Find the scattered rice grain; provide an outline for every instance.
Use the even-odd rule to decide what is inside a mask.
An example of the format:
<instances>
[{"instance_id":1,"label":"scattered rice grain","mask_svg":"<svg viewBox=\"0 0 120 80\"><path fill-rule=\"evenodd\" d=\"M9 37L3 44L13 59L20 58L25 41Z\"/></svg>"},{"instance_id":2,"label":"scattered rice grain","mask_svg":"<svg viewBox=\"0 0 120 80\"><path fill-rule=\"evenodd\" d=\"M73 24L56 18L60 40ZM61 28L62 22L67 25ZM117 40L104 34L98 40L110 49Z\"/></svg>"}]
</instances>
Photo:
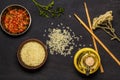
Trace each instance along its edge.
<instances>
[{"instance_id":1,"label":"scattered rice grain","mask_svg":"<svg viewBox=\"0 0 120 80\"><path fill-rule=\"evenodd\" d=\"M92 45L93 44L89 44L90 48Z\"/></svg>"},{"instance_id":2,"label":"scattered rice grain","mask_svg":"<svg viewBox=\"0 0 120 80\"><path fill-rule=\"evenodd\" d=\"M46 35L47 34L43 34L44 38Z\"/></svg>"},{"instance_id":3,"label":"scattered rice grain","mask_svg":"<svg viewBox=\"0 0 120 80\"><path fill-rule=\"evenodd\" d=\"M69 30L71 28L67 27L65 28Z\"/></svg>"},{"instance_id":4,"label":"scattered rice grain","mask_svg":"<svg viewBox=\"0 0 120 80\"><path fill-rule=\"evenodd\" d=\"M82 44L79 44L79 46L82 46Z\"/></svg>"},{"instance_id":5,"label":"scattered rice grain","mask_svg":"<svg viewBox=\"0 0 120 80\"><path fill-rule=\"evenodd\" d=\"M70 18L73 16L69 15L67 16Z\"/></svg>"},{"instance_id":6,"label":"scattered rice grain","mask_svg":"<svg viewBox=\"0 0 120 80\"><path fill-rule=\"evenodd\" d=\"M77 47L77 45L74 46Z\"/></svg>"},{"instance_id":7,"label":"scattered rice grain","mask_svg":"<svg viewBox=\"0 0 120 80\"><path fill-rule=\"evenodd\" d=\"M84 37L80 35L81 40L82 38Z\"/></svg>"},{"instance_id":8,"label":"scattered rice grain","mask_svg":"<svg viewBox=\"0 0 120 80\"><path fill-rule=\"evenodd\" d=\"M84 47L87 45L83 44L83 48Z\"/></svg>"},{"instance_id":9,"label":"scattered rice grain","mask_svg":"<svg viewBox=\"0 0 120 80\"><path fill-rule=\"evenodd\" d=\"M73 56L70 57L73 58Z\"/></svg>"},{"instance_id":10,"label":"scattered rice grain","mask_svg":"<svg viewBox=\"0 0 120 80\"><path fill-rule=\"evenodd\" d=\"M59 23L57 26L60 27Z\"/></svg>"},{"instance_id":11,"label":"scattered rice grain","mask_svg":"<svg viewBox=\"0 0 120 80\"><path fill-rule=\"evenodd\" d=\"M46 29L43 31L46 32Z\"/></svg>"},{"instance_id":12,"label":"scattered rice grain","mask_svg":"<svg viewBox=\"0 0 120 80\"><path fill-rule=\"evenodd\" d=\"M64 29L66 27L61 27Z\"/></svg>"},{"instance_id":13,"label":"scattered rice grain","mask_svg":"<svg viewBox=\"0 0 120 80\"><path fill-rule=\"evenodd\" d=\"M51 25L54 25L53 21L52 23L51 21Z\"/></svg>"},{"instance_id":14,"label":"scattered rice grain","mask_svg":"<svg viewBox=\"0 0 120 80\"><path fill-rule=\"evenodd\" d=\"M48 33L49 40L46 41L46 43L48 46L50 50L50 54L59 54L65 56L70 55L72 50L73 50L74 46L75 46L75 42L76 38L75 33L73 35L73 32L69 32L71 31L67 30L71 28L67 27L63 29L55 28L51 29L51 28L48 29L49 35ZM77 48L77 45L76 46Z\"/></svg>"},{"instance_id":15,"label":"scattered rice grain","mask_svg":"<svg viewBox=\"0 0 120 80\"><path fill-rule=\"evenodd\" d=\"M60 23L61 26L63 26L63 23Z\"/></svg>"}]
</instances>

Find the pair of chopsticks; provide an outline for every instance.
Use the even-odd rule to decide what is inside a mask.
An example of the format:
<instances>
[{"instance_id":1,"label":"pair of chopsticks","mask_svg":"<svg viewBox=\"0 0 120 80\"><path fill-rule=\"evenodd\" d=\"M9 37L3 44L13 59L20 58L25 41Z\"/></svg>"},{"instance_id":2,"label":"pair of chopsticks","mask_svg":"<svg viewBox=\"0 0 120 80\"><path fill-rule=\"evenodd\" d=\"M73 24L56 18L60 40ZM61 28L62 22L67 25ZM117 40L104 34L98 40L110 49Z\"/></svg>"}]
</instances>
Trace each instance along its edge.
<instances>
[{"instance_id":1,"label":"pair of chopsticks","mask_svg":"<svg viewBox=\"0 0 120 80\"><path fill-rule=\"evenodd\" d=\"M75 13L74 14L75 18L79 21L79 23L83 25L83 26L92 36L93 41L94 45L96 51L98 52L97 45L96 44L96 40L104 49L112 58L120 67L120 62L113 54L103 43L93 32L92 29L92 27L89 14L88 11L86 3L84 2L85 9L88 21L90 28L86 25L80 17ZM105 72L104 71L101 63L100 68L101 72Z\"/></svg>"},{"instance_id":2,"label":"pair of chopsticks","mask_svg":"<svg viewBox=\"0 0 120 80\"><path fill-rule=\"evenodd\" d=\"M85 9L88 22L91 32L93 32L92 27L92 26L89 13L88 10L86 3L84 1L84 5ZM98 52L98 50L96 42L94 37L92 35L92 38L95 50ZM100 70L102 74L104 71L102 64L100 62Z\"/></svg>"}]
</instances>

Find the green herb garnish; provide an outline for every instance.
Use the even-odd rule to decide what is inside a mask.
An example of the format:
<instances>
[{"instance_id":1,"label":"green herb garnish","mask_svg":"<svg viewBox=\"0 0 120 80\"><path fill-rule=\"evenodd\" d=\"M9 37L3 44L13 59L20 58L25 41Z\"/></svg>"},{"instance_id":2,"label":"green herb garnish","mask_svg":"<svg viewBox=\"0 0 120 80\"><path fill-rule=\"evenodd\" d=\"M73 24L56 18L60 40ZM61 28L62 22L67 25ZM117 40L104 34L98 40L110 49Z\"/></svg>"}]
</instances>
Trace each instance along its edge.
<instances>
[{"instance_id":1,"label":"green herb garnish","mask_svg":"<svg viewBox=\"0 0 120 80\"><path fill-rule=\"evenodd\" d=\"M32 0L37 7L38 7L40 16L42 16L48 18L53 17L57 17L61 16L62 13L63 15L64 9L60 7L55 9L53 9L54 4L54 0L53 0L47 5L42 5L35 0Z\"/></svg>"},{"instance_id":2,"label":"green herb garnish","mask_svg":"<svg viewBox=\"0 0 120 80\"><path fill-rule=\"evenodd\" d=\"M93 23L92 27L94 31L95 29L99 28L103 30L112 37L111 40L117 39L116 40L120 41L120 38L115 34L115 30L112 26L111 21L113 20L112 11L107 11L105 14L101 15L100 16L93 19Z\"/></svg>"}]
</instances>

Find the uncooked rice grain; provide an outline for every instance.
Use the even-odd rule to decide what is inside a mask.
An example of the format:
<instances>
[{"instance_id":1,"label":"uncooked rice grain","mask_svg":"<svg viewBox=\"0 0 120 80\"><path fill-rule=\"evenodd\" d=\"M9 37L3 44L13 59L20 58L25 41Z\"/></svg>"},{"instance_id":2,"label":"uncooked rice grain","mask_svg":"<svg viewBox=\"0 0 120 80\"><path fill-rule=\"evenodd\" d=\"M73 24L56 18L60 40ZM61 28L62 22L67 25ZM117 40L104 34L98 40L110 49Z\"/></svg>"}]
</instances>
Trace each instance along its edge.
<instances>
[{"instance_id":1,"label":"uncooked rice grain","mask_svg":"<svg viewBox=\"0 0 120 80\"><path fill-rule=\"evenodd\" d=\"M49 40L46 41L46 43L48 46L50 50L50 54L59 54L65 56L70 55L72 50L73 50L75 43L75 41L74 41L76 38L74 31L73 33L68 30L71 28L68 27L63 29L55 28L51 29L50 27L48 30L48 34L49 32L48 36ZM77 39L79 38L78 36Z\"/></svg>"}]
</instances>

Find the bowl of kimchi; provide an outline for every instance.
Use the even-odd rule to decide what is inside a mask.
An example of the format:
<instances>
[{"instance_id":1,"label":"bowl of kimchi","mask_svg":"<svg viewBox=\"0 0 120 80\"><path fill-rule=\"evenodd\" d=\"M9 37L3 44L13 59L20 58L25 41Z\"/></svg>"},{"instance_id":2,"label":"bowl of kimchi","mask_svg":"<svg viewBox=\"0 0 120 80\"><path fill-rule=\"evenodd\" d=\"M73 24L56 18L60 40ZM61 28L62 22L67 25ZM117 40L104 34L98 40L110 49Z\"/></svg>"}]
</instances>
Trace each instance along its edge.
<instances>
[{"instance_id":1,"label":"bowl of kimchi","mask_svg":"<svg viewBox=\"0 0 120 80\"><path fill-rule=\"evenodd\" d=\"M24 6L16 4L14 4L7 6L1 13L0 22L2 30L8 34L13 36L17 36L22 34L26 32L29 28L31 24L31 16L29 12Z\"/></svg>"}]
</instances>

